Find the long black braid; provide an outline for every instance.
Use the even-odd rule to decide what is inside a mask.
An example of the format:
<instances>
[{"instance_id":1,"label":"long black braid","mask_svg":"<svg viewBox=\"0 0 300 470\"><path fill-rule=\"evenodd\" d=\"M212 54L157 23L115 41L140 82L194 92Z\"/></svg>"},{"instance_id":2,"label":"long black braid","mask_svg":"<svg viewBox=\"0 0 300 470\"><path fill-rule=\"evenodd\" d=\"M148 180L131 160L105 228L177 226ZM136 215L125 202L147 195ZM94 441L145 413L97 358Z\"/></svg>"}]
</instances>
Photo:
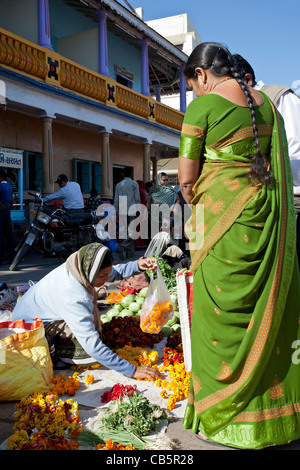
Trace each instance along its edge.
<instances>
[{"instance_id":1,"label":"long black braid","mask_svg":"<svg viewBox=\"0 0 300 470\"><path fill-rule=\"evenodd\" d=\"M202 43L193 50L187 62L185 69L185 75L187 79L192 78L196 78L195 68L200 67L204 69L209 69L216 76L220 77L228 75L236 79L241 88L244 93L248 103L252 119L253 133L253 137L256 153L250 156L252 163L252 168L248 175L251 180L267 185L272 182L271 174L268 168L266 159L261 153L254 105L251 94L248 87L244 82L242 77L235 66L232 56L226 47L217 43L209 42Z\"/></svg>"}]
</instances>

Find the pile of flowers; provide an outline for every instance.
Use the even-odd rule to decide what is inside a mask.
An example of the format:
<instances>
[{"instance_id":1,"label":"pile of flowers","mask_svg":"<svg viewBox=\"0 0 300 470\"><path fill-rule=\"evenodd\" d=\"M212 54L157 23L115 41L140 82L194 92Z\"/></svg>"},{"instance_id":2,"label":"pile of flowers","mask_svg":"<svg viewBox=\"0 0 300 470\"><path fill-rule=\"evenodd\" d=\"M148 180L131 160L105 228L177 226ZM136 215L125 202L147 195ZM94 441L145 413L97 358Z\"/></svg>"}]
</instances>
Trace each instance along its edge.
<instances>
[{"instance_id":1,"label":"pile of flowers","mask_svg":"<svg viewBox=\"0 0 300 470\"><path fill-rule=\"evenodd\" d=\"M107 403L111 401L122 399L125 396L132 396L133 394L136 390L137 386L123 385L119 383L118 383L113 386L111 390L109 391L104 392L101 397L101 402L103 403Z\"/></svg>"},{"instance_id":2,"label":"pile of flowers","mask_svg":"<svg viewBox=\"0 0 300 470\"><path fill-rule=\"evenodd\" d=\"M76 390L78 390L80 386L80 384L78 378L79 374L80 373L76 372L72 376L66 377L63 373L53 378L53 383L50 388L51 392L58 395L67 395L71 396L75 395Z\"/></svg>"},{"instance_id":3,"label":"pile of flowers","mask_svg":"<svg viewBox=\"0 0 300 470\"><path fill-rule=\"evenodd\" d=\"M8 440L8 450L78 450L78 441L72 438L79 436L82 429L82 425L80 421L80 415L78 411L78 404L71 399L64 401L60 399L58 395L52 393L42 392L37 392L29 395L16 404L16 410L15 417L17 420L13 428L15 432Z\"/></svg>"},{"instance_id":4,"label":"pile of flowers","mask_svg":"<svg viewBox=\"0 0 300 470\"><path fill-rule=\"evenodd\" d=\"M136 450L136 447L128 445L125 445L121 443L118 444L111 440L106 440L106 443L104 444L98 444L96 448L98 450Z\"/></svg>"},{"instance_id":5,"label":"pile of flowers","mask_svg":"<svg viewBox=\"0 0 300 470\"><path fill-rule=\"evenodd\" d=\"M153 348L154 344L159 343L163 338L162 334L151 334L142 332L140 326L140 318L128 316L130 317L120 317L114 318L108 323L104 323L102 330L102 340L104 344L114 351L118 349L122 348L126 345L131 345L132 347Z\"/></svg>"},{"instance_id":6,"label":"pile of flowers","mask_svg":"<svg viewBox=\"0 0 300 470\"><path fill-rule=\"evenodd\" d=\"M127 361L136 366L142 366L147 365L151 366L157 363L158 357L158 352L154 350L149 351L145 348L138 347L134 347L130 345L125 345L124 347L116 350L116 354L123 359L127 360Z\"/></svg>"},{"instance_id":7,"label":"pile of flowers","mask_svg":"<svg viewBox=\"0 0 300 470\"><path fill-rule=\"evenodd\" d=\"M181 334L175 334L167 338L168 340L164 349L163 360L163 365L157 369L162 373L168 373L170 381L163 379L155 379L155 385L164 389L160 394L162 398L167 399L167 408L170 410L175 409L176 403L188 397L190 378L190 373L185 370L185 367L183 353L181 338Z\"/></svg>"},{"instance_id":8,"label":"pile of flowers","mask_svg":"<svg viewBox=\"0 0 300 470\"><path fill-rule=\"evenodd\" d=\"M183 352L178 350L178 348L171 349L171 348L166 347L165 349L164 347L163 364L166 368L167 367L170 365L181 364L183 361Z\"/></svg>"},{"instance_id":9,"label":"pile of flowers","mask_svg":"<svg viewBox=\"0 0 300 470\"><path fill-rule=\"evenodd\" d=\"M155 385L164 389L160 394L163 398L167 399L167 408L170 410L175 409L176 403L188 397L189 386L190 380L190 372L185 371L185 367L184 362L180 363L175 363L175 365L170 364L168 367L164 366L159 367L159 371L162 372L168 371L171 381L169 382L163 379L155 379ZM168 392L172 392L169 396Z\"/></svg>"},{"instance_id":10,"label":"pile of flowers","mask_svg":"<svg viewBox=\"0 0 300 470\"><path fill-rule=\"evenodd\" d=\"M112 304L119 303L124 297L127 293L128 292L119 293L115 293L117 292L112 291L107 298L106 301L107 304Z\"/></svg>"}]
</instances>

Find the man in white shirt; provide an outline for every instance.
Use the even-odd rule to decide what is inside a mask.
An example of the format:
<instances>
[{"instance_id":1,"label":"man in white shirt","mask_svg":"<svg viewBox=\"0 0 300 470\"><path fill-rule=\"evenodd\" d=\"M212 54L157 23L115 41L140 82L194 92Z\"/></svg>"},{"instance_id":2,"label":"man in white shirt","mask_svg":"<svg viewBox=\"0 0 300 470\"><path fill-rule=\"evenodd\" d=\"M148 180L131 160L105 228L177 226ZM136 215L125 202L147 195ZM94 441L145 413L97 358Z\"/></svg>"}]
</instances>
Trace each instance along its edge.
<instances>
[{"instance_id":1,"label":"man in white shirt","mask_svg":"<svg viewBox=\"0 0 300 470\"><path fill-rule=\"evenodd\" d=\"M124 177L122 181L117 184L115 190L114 205L116 213L119 218L119 237L122 238L122 230L127 232L128 227L135 217L128 215L129 208L135 204L140 204L140 196L138 183L132 180L130 176L131 174L131 170L128 166L123 172ZM121 259L125 259L133 255L135 251L135 240L128 235L127 239L120 245L118 245L118 251ZM124 224L125 219L127 223L125 228Z\"/></svg>"},{"instance_id":2,"label":"man in white shirt","mask_svg":"<svg viewBox=\"0 0 300 470\"><path fill-rule=\"evenodd\" d=\"M256 82L254 70L251 66L242 56L235 54L233 57L237 69L247 85L263 92L269 96L282 116L284 120L285 127L288 144L289 154L293 179L293 185L295 209L297 220L297 249L299 264L300 264L300 180L300 98L291 88L277 85L265 85L262 81Z\"/></svg>"},{"instance_id":3,"label":"man in white shirt","mask_svg":"<svg viewBox=\"0 0 300 470\"><path fill-rule=\"evenodd\" d=\"M63 203L64 207L67 211L80 210L80 211L84 209L84 202L80 186L77 182L69 182L68 177L64 174L60 174L55 182L60 186L60 189L56 192L43 198L43 202L48 202L52 201L56 199L61 200Z\"/></svg>"}]
</instances>

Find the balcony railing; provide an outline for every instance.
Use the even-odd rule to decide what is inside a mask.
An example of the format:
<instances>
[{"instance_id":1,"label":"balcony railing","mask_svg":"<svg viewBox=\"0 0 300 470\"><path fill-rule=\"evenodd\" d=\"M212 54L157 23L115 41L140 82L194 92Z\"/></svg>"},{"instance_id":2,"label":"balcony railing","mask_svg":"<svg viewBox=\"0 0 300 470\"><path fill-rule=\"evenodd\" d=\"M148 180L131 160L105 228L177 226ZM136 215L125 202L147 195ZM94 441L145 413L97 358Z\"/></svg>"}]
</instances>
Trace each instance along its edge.
<instances>
[{"instance_id":1,"label":"balcony railing","mask_svg":"<svg viewBox=\"0 0 300 470\"><path fill-rule=\"evenodd\" d=\"M85 97L108 106L116 108L144 119L180 131L182 126L183 113L167 106L150 97L138 93L118 83L109 77L103 76L72 61L51 50L39 46L0 28L0 65L6 68L40 81Z\"/></svg>"}]
</instances>

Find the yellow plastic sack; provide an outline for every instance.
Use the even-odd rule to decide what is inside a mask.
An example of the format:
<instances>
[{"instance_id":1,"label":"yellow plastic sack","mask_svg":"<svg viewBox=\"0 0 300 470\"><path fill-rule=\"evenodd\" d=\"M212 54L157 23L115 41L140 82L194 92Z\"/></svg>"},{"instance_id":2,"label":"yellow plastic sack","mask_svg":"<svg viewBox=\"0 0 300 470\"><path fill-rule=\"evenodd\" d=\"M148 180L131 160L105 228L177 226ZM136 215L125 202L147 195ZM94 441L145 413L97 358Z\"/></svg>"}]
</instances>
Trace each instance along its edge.
<instances>
[{"instance_id":1,"label":"yellow plastic sack","mask_svg":"<svg viewBox=\"0 0 300 470\"><path fill-rule=\"evenodd\" d=\"M53 368L48 345L45 335L43 322L37 317L33 323L27 323L23 320L19 320L14 322L0 322L0 401L17 401L29 394L41 390L47 390L50 384L53 380Z\"/></svg>"}]
</instances>

